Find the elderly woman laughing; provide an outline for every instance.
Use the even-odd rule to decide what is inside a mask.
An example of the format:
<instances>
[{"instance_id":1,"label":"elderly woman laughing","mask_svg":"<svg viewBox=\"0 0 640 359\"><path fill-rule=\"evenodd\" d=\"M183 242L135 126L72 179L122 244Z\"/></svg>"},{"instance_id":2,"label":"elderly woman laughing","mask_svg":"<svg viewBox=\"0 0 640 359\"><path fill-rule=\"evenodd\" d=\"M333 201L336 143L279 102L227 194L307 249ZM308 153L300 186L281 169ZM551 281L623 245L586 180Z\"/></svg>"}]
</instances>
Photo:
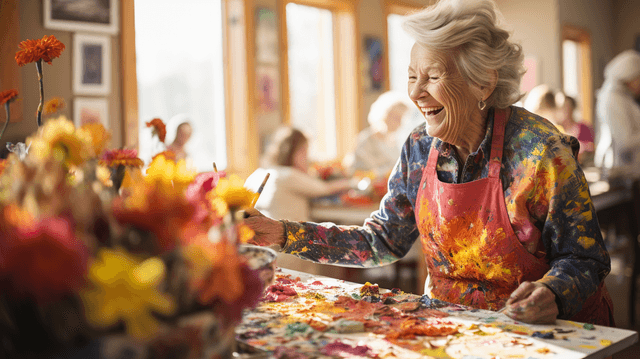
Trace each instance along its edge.
<instances>
[{"instance_id":1,"label":"elderly woman laughing","mask_svg":"<svg viewBox=\"0 0 640 359\"><path fill-rule=\"evenodd\" d=\"M424 115L426 122L414 129L405 142L400 158L389 180L389 190L379 207L361 227L347 227L324 223L275 221L249 209L247 222L257 233L255 244L281 244L283 251L309 260L346 266L380 266L403 258L417 239L421 241L429 274L425 286L427 295L444 301L491 310L505 309L505 314L516 320L533 323L551 323L559 318L604 325L613 325L611 300L603 281L610 270L610 258L605 248L585 178L576 160L579 145L577 139L562 134L547 120L512 104L520 99L519 85L523 72L523 55L520 47L509 40L509 33L500 26L500 14L491 0L458 1L442 0L436 4L408 17L403 27L415 40L408 72L408 95Z\"/></svg>"}]
</instances>

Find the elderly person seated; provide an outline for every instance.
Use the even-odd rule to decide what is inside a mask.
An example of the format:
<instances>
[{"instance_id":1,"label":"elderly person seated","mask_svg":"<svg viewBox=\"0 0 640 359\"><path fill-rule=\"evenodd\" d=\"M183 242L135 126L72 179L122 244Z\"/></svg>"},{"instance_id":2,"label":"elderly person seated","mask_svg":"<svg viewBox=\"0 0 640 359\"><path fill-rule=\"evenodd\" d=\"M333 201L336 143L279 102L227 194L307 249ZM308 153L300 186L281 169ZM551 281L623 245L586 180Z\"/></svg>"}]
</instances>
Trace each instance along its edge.
<instances>
[{"instance_id":1,"label":"elderly person seated","mask_svg":"<svg viewBox=\"0 0 640 359\"><path fill-rule=\"evenodd\" d=\"M596 166L602 168L605 176L611 178L640 177L640 106L637 101L640 97L640 53L633 50L626 50L618 55L606 65L604 72L605 80L597 95L596 114L599 126L599 131L594 160Z\"/></svg>"},{"instance_id":2,"label":"elderly person seated","mask_svg":"<svg viewBox=\"0 0 640 359\"><path fill-rule=\"evenodd\" d=\"M463 1L441 0L434 5L407 17L403 27L416 41L411 51L408 75L408 94L425 118L425 124L415 129L408 138L388 183L390 187L379 208L362 226L339 226L327 223L275 221L250 208L246 222L257 234L253 242L260 245L279 244L283 251L309 260L348 266L381 266L398 260L406 254L416 240L421 240L428 273L424 291L432 298L477 308L500 310L515 320L532 323L552 323L559 318L604 325L613 325L611 300L603 281L610 270L610 258L603 241L585 177L576 160L578 141L561 133L548 121L513 104L520 99L519 86L524 70L522 48L508 39L511 35L500 26L500 14L492 0Z\"/></svg>"},{"instance_id":3,"label":"elderly person seated","mask_svg":"<svg viewBox=\"0 0 640 359\"><path fill-rule=\"evenodd\" d=\"M376 177L384 177L390 173L396 162L401 150L395 133L401 127L403 115L408 111L408 96L390 91L379 96L371 106L368 116L369 127L359 133L355 150L352 154L345 157L343 164L350 174L359 171L372 171Z\"/></svg>"}]
</instances>

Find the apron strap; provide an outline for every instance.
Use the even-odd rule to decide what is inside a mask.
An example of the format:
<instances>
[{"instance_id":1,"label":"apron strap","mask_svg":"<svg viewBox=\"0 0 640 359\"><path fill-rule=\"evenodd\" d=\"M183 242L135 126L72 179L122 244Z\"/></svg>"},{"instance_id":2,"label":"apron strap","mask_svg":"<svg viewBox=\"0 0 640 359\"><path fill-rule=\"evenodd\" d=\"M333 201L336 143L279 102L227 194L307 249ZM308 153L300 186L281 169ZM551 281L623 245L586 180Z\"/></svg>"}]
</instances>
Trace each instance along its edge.
<instances>
[{"instance_id":1,"label":"apron strap","mask_svg":"<svg viewBox=\"0 0 640 359\"><path fill-rule=\"evenodd\" d=\"M504 142L504 136L507 119L506 118L506 110L494 108L494 120L491 150L489 164L489 177L498 179L502 163L502 158Z\"/></svg>"}]
</instances>

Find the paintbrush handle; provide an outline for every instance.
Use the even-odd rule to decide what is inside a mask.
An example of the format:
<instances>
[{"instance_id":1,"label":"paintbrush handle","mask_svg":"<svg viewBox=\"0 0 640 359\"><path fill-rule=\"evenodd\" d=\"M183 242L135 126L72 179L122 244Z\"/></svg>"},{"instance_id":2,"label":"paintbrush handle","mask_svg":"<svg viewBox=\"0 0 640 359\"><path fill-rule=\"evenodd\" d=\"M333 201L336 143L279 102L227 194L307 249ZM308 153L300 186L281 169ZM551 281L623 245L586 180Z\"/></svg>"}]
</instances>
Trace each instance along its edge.
<instances>
[{"instance_id":1,"label":"paintbrush handle","mask_svg":"<svg viewBox=\"0 0 640 359\"><path fill-rule=\"evenodd\" d=\"M250 206L253 207L254 207L262 192L270 176L270 173L267 173L263 181L258 189Z\"/></svg>"}]
</instances>

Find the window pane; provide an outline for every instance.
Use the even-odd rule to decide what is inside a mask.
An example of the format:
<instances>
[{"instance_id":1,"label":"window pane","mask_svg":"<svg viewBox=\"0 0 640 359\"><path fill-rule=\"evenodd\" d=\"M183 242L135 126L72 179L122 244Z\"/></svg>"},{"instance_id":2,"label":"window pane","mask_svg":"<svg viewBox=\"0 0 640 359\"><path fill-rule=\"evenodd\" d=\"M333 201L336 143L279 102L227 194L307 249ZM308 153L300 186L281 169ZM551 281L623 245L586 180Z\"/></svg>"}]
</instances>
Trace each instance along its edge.
<instances>
[{"instance_id":1,"label":"window pane","mask_svg":"<svg viewBox=\"0 0 640 359\"><path fill-rule=\"evenodd\" d=\"M404 31L401 26L405 18L403 15L391 14L387 18L389 53L390 83L390 89L399 93L407 94L407 99L409 102L408 91L408 69L410 61L410 51L416 41ZM410 111L403 117L402 125L396 133L397 140L400 146L403 144L407 137L416 126L421 125L424 121L424 117L420 111L415 107L410 107Z\"/></svg>"},{"instance_id":2,"label":"window pane","mask_svg":"<svg viewBox=\"0 0 640 359\"><path fill-rule=\"evenodd\" d=\"M335 105L335 100L333 36L333 26L332 13L328 10L288 3L286 7L290 104L291 121L292 125L304 131L310 138L309 156L311 161L323 161L333 159L337 156Z\"/></svg>"},{"instance_id":3,"label":"window pane","mask_svg":"<svg viewBox=\"0 0 640 359\"><path fill-rule=\"evenodd\" d=\"M187 120L193 125L193 134L186 147L188 154L199 171L211 171L214 160L218 168L226 168L226 164L222 50L222 15L221 2L206 0L135 0L136 46L140 133L139 138L140 157L148 163L152 155L164 149L152 143L150 131L144 124L157 116L167 124L167 136L166 143L170 144L175 136L175 129L179 123Z\"/></svg>"},{"instance_id":4,"label":"window pane","mask_svg":"<svg viewBox=\"0 0 640 359\"><path fill-rule=\"evenodd\" d=\"M581 51L579 43L565 39L562 44L563 50L563 90L565 94L575 98L578 103L581 103L580 96L582 88L581 73ZM580 118L581 118L581 114L575 114Z\"/></svg>"},{"instance_id":5,"label":"window pane","mask_svg":"<svg viewBox=\"0 0 640 359\"><path fill-rule=\"evenodd\" d=\"M405 93L407 92L408 70L410 59L410 52L415 40L408 35L401 27L403 21L405 16L394 14L390 14L387 19L389 51L390 73L390 86L391 90Z\"/></svg>"}]
</instances>

